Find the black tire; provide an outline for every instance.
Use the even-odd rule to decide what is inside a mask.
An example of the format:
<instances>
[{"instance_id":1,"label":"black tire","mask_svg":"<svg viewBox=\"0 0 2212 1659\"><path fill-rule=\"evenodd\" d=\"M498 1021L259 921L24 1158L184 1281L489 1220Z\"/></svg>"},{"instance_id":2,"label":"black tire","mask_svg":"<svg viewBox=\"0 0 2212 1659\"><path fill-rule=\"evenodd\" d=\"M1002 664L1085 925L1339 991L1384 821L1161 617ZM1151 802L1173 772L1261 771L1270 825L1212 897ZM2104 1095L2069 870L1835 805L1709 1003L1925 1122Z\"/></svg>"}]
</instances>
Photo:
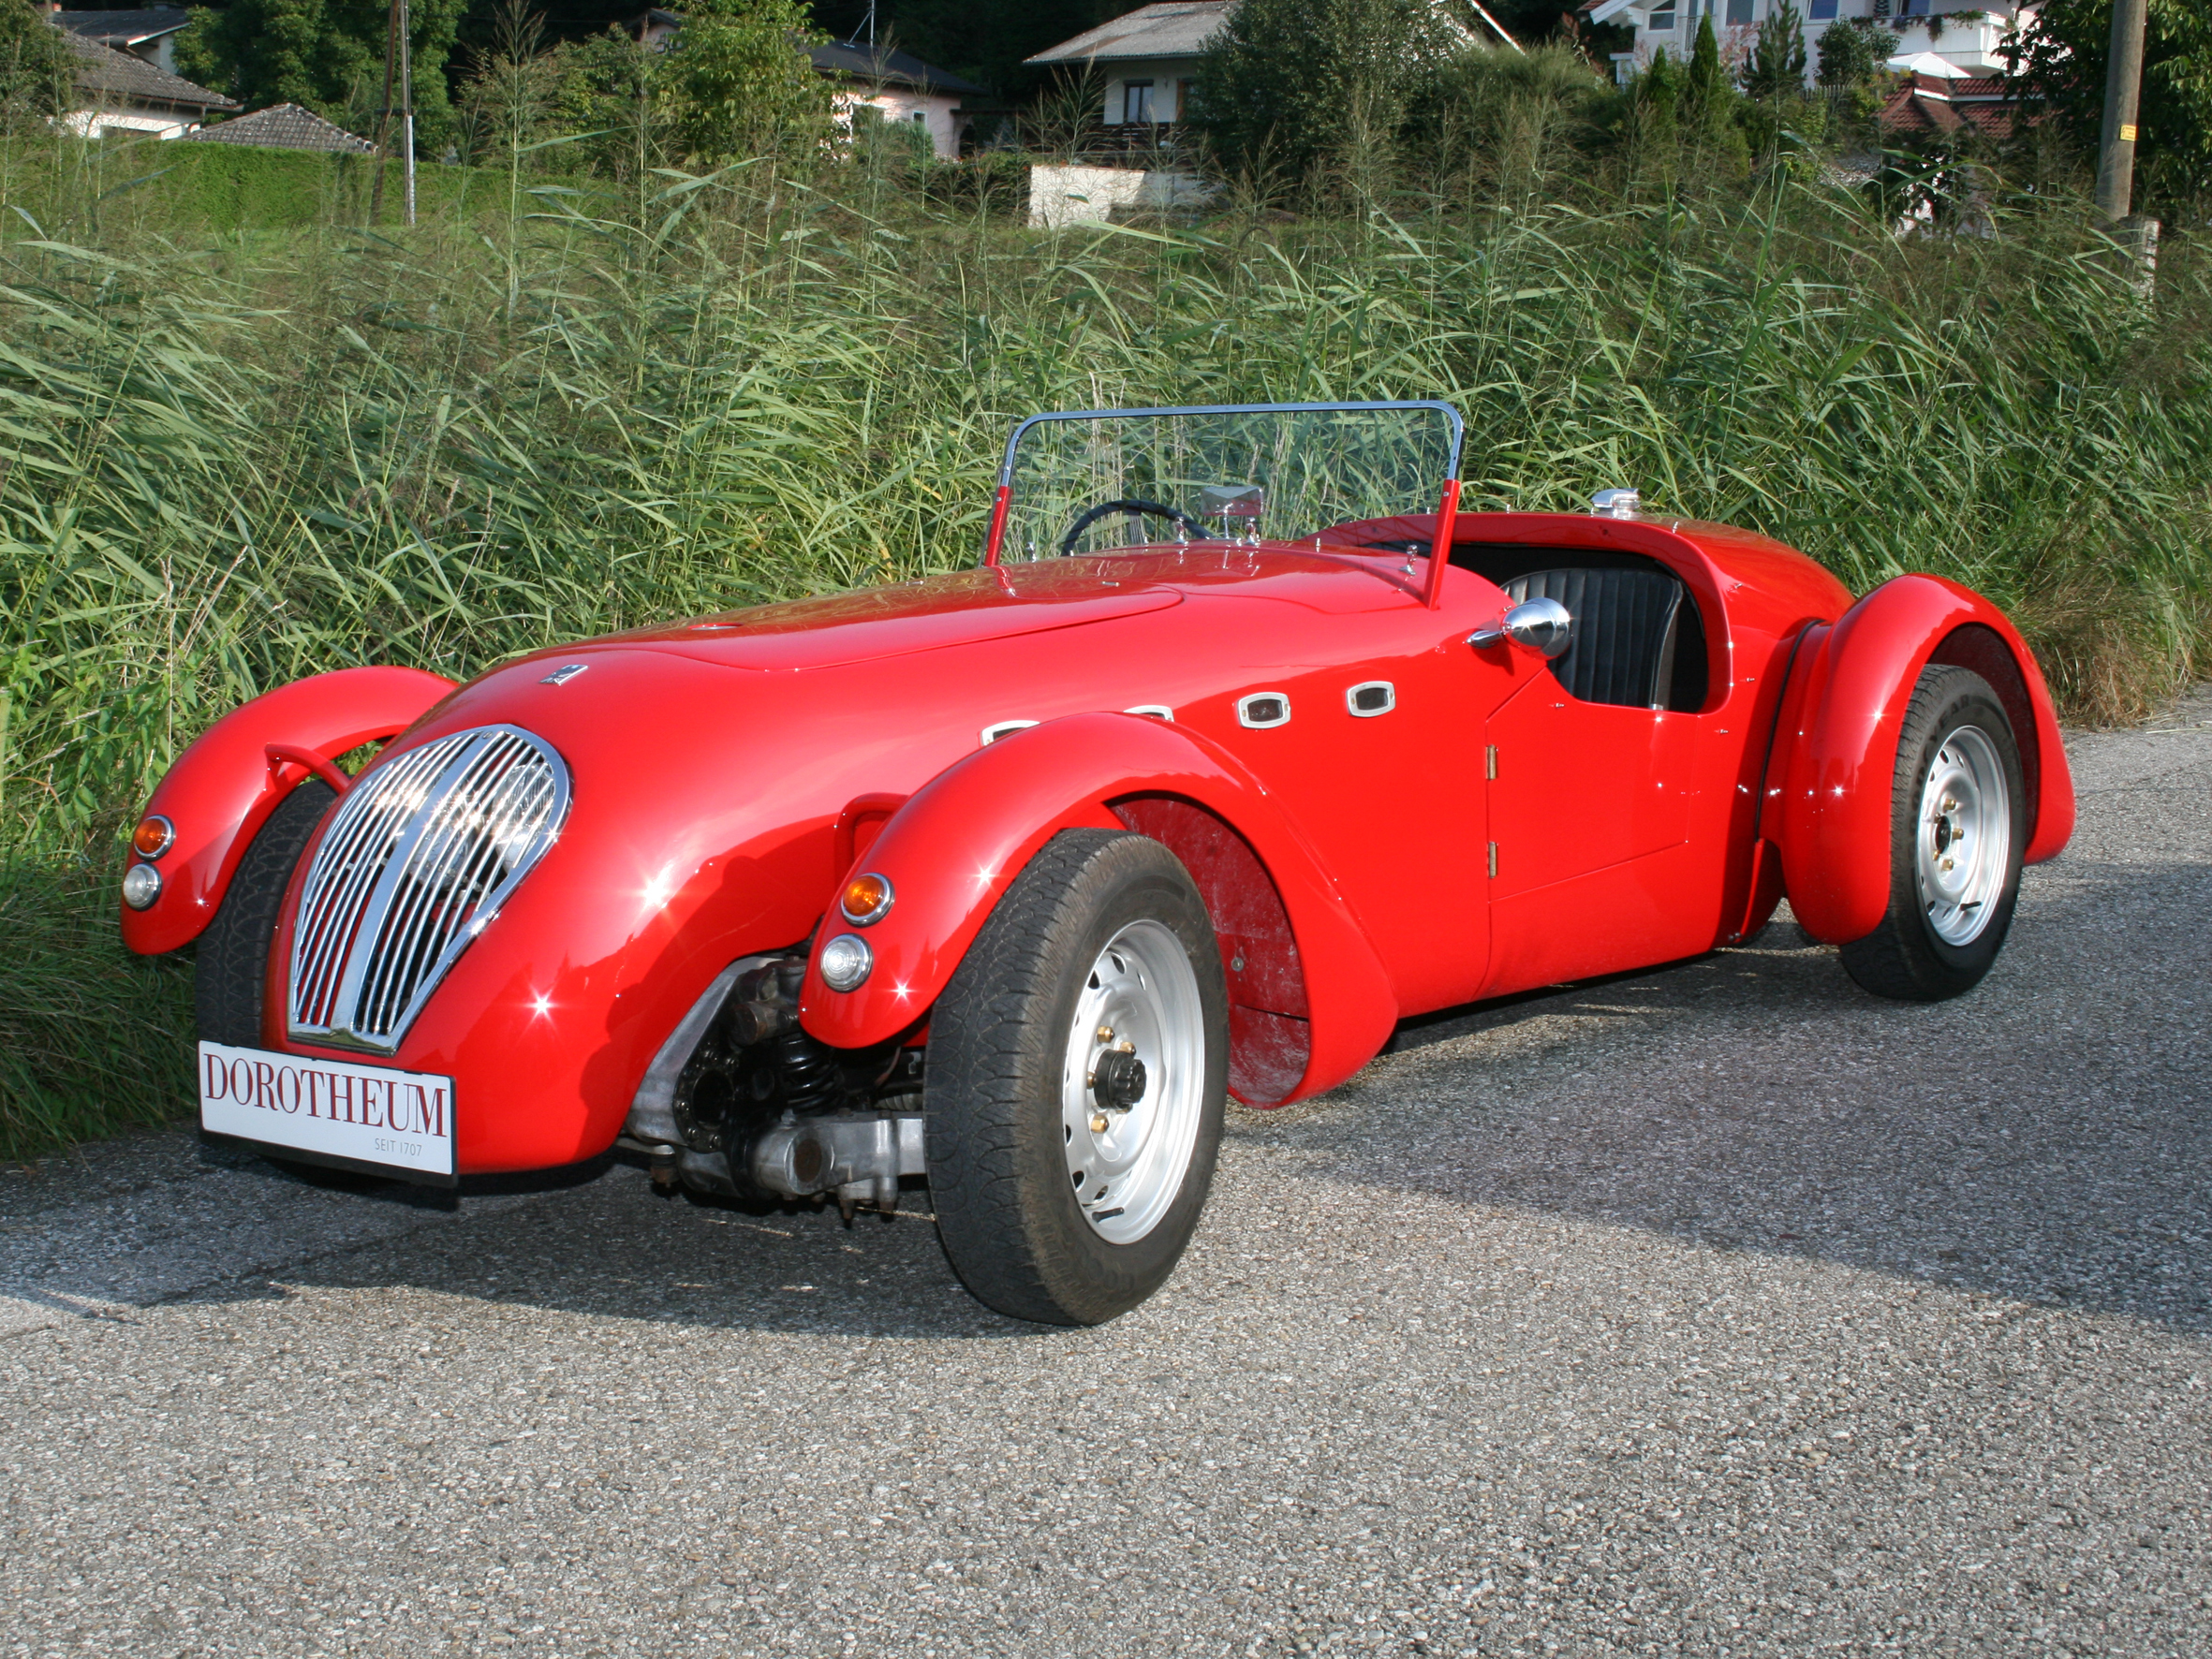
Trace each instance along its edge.
<instances>
[{"instance_id":1,"label":"black tire","mask_svg":"<svg viewBox=\"0 0 2212 1659\"><path fill-rule=\"evenodd\" d=\"M2004 943L2015 907L2028 829L2024 776L2014 732L1997 695L1983 678L1963 668L1937 665L1921 674L1903 724L1893 782L1890 904L1880 925L1868 936L1841 946L1841 961L1853 980L1873 994L1899 1000L1931 1002L1955 997L1972 989L1988 972ZM1924 790L1947 745L1967 731L1981 732L2002 775L2006 810L2001 886L1975 910L1986 910L1973 937L1954 943L1939 932L1921 867ZM1938 824L1930 808L1925 824Z\"/></svg>"},{"instance_id":2,"label":"black tire","mask_svg":"<svg viewBox=\"0 0 2212 1659\"><path fill-rule=\"evenodd\" d=\"M267 966L284 893L311 836L336 798L334 789L312 778L296 787L265 820L240 864L213 921L199 938L196 959L196 1011L199 1038L236 1047L261 1047ZM361 1193L388 1183L388 1179L263 1152L264 1158L305 1183L329 1190Z\"/></svg>"},{"instance_id":3,"label":"black tire","mask_svg":"<svg viewBox=\"0 0 2212 1659\"><path fill-rule=\"evenodd\" d=\"M337 796L328 785L311 778L295 788L263 823L242 859L214 919L200 936L197 951L195 994L198 1029L201 1040L241 1047L258 1047L263 1043L262 1025L266 972L284 893L310 837Z\"/></svg>"},{"instance_id":4,"label":"black tire","mask_svg":"<svg viewBox=\"0 0 2212 1659\"><path fill-rule=\"evenodd\" d=\"M1165 846L1142 835L1087 830L1062 832L1044 847L997 904L933 1012L925 1076L927 1173L941 1240L956 1274L981 1302L1008 1315L1056 1326L1101 1324L1143 1301L1167 1281L1194 1230L1209 1191L1222 1128L1228 1058L1227 996L1218 946L1202 901L1185 867ZM1196 1127L1178 1189L1147 1232L1127 1242L1112 1241L1099 1229L1112 1210L1089 1220L1069 1179L1073 1134L1063 1122L1063 1069L1080 1005L1105 947L1140 921L1164 928L1181 947L1195 979L1202 1043Z\"/></svg>"}]
</instances>

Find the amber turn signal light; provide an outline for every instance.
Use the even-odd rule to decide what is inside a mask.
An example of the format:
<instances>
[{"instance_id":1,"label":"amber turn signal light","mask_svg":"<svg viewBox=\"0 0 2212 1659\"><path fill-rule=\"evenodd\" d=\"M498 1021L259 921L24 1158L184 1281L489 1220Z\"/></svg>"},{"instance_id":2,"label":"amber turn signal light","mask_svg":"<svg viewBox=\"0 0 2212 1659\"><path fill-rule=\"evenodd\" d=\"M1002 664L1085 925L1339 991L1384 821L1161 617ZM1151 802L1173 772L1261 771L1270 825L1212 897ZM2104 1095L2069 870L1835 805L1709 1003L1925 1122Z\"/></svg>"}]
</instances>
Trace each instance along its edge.
<instances>
[{"instance_id":1,"label":"amber turn signal light","mask_svg":"<svg viewBox=\"0 0 2212 1659\"><path fill-rule=\"evenodd\" d=\"M159 859L174 843L176 832L172 822L161 815L149 815L140 821L134 830L131 841L134 851L141 858L151 860Z\"/></svg>"},{"instance_id":2,"label":"amber turn signal light","mask_svg":"<svg viewBox=\"0 0 2212 1659\"><path fill-rule=\"evenodd\" d=\"M840 898L840 911L846 919L855 925L865 926L881 919L892 905L894 895L891 882L880 874L867 873L855 877L846 885Z\"/></svg>"}]
</instances>

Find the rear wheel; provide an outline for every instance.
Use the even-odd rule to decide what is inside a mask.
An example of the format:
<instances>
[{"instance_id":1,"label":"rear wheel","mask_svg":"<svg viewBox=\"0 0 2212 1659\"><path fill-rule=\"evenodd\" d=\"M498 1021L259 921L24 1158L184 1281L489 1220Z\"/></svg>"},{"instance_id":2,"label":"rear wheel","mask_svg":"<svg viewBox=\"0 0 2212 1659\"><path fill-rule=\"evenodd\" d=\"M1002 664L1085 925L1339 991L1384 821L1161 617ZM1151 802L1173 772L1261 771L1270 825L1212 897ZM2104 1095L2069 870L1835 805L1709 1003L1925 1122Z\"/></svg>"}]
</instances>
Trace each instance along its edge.
<instances>
[{"instance_id":1,"label":"rear wheel","mask_svg":"<svg viewBox=\"0 0 2212 1659\"><path fill-rule=\"evenodd\" d=\"M1010 1315L1059 1325L1099 1324L1140 1303L1168 1279L1194 1230L1209 1189L1222 1127L1227 1071L1227 1001L1218 947L1203 904L1186 869L1164 846L1141 835L1080 830L1058 835L1017 879L985 925L932 1015L926 1083L927 1169L941 1238L953 1268L978 1299Z\"/></svg>"},{"instance_id":2,"label":"rear wheel","mask_svg":"<svg viewBox=\"0 0 2212 1659\"><path fill-rule=\"evenodd\" d=\"M1875 994L1904 1000L1940 1001L1972 989L1989 970L2007 935L2016 902L2028 831L2023 770L2010 720L1987 682L1964 668L1933 665L1920 677L1903 726L1894 783L1890 906L1874 932L1840 947L1844 966L1857 983Z\"/></svg>"}]
</instances>

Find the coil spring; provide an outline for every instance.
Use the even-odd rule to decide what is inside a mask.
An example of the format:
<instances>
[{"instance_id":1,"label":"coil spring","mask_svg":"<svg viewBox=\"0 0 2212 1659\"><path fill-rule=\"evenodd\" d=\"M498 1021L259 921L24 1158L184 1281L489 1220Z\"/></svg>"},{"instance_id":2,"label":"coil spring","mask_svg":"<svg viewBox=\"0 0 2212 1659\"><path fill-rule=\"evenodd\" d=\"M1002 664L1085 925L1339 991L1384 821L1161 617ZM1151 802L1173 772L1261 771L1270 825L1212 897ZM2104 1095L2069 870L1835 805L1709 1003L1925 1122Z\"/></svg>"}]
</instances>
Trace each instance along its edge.
<instances>
[{"instance_id":1,"label":"coil spring","mask_svg":"<svg viewBox=\"0 0 2212 1659\"><path fill-rule=\"evenodd\" d=\"M799 1112L810 1111L835 1105L843 1094L843 1082L835 1062L826 1047L802 1030L794 1029L772 1040L771 1049L785 1107Z\"/></svg>"}]
</instances>

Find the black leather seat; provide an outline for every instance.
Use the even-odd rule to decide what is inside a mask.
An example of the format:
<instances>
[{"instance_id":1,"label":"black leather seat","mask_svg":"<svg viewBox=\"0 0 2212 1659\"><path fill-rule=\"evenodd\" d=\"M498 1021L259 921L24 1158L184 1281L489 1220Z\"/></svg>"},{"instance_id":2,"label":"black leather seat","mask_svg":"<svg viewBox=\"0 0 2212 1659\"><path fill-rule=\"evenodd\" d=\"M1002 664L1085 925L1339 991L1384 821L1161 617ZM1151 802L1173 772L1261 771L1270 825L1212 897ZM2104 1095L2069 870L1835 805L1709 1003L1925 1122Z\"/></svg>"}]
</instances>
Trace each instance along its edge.
<instances>
[{"instance_id":1,"label":"black leather seat","mask_svg":"<svg viewBox=\"0 0 2212 1659\"><path fill-rule=\"evenodd\" d=\"M1562 685L1574 697L1587 702L1650 708L1667 707L1674 680L1684 587L1674 574L1656 568L1565 567L1532 571L1512 577L1501 584L1512 603L1546 596L1563 604L1574 622L1571 647L1551 666Z\"/></svg>"}]
</instances>

